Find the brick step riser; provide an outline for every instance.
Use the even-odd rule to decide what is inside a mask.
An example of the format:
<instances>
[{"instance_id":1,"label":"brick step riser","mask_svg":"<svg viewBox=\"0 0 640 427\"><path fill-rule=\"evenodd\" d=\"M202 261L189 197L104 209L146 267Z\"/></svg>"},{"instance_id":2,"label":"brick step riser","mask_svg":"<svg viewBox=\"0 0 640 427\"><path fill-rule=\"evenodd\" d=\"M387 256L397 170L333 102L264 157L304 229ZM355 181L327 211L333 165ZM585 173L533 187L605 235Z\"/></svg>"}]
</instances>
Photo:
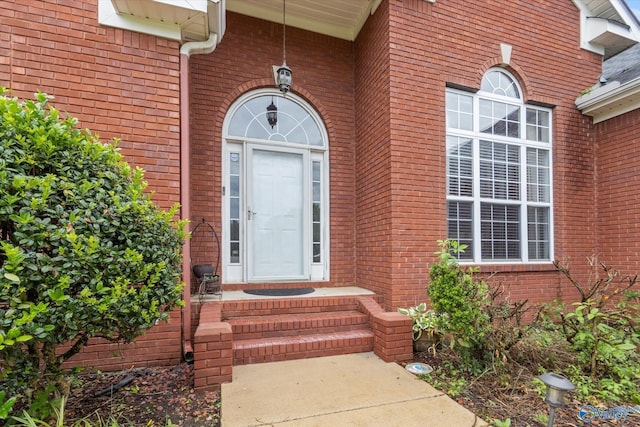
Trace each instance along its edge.
<instances>
[{"instance_id":1,"label":"brick step riser","mask_svg":"<svg viewBox=\"0 0 640 427\"><path fill-rule=\"evenodd\" d=\"M307 358L356 353L373 351L374 342L373 333L369 331L358 331L354 333L340 334L310 335L301 337L278 337L271 339L249 340L234 342L233 349L233 365L238 365L300 359Z\"/></svg>"},{"instance_id":2,"label":"brick step riser","mask_svg":"<svg viewBox=\"0 0 640 427\"><path fill-rule=\"evenodd\" d=\"M258 316L283 315L294 314L317 313L323 313L349 311L358 311L358 306L357 299L353 297L320 297L316 298L303 298L256 300L232 301L224 302L222 312L224 319L243 318Z\"/></svg>"},{"instance_id":3,"label":"brick step riser","mask_svg":"<svg viewBox=\"0 0 640 427\"><path fill-rule=\"evenodd\" d=\"M272 337L280 335L299 335L316 334L363 329L368 328L368 315L356 312L345 312L319 316L306 314L299 317L293 315L289 316L267 316L259 318L253 317L238 319L229 319L234 335L234 339L238 340L247 339L255 339L263 337Z\"/></svg>"},{"instance_id":4,"label":"brick step riser","mask_svg":"<svg viewBox=\"0 0 640 427\"><path fill-rule=\"evenodd\" d=\"M234 340L239 341L267 338L288 337L294 337L319 334L324 334L338 332L345 332L362 330L366 330L366 325L350 325L348 326L343 326L322 328L293 330L295 329L285 330L265 331L249 333L238 333L234 332Z\"/></svg>"}]
</instances>

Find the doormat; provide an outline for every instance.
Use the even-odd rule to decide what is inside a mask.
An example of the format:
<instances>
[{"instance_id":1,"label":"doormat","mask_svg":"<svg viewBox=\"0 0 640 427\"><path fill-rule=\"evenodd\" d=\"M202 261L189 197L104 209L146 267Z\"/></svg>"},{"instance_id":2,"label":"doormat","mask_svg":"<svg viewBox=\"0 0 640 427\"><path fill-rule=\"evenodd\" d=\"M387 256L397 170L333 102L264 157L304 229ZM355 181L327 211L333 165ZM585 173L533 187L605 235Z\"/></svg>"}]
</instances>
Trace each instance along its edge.
<instances>
[{"instance_id":1,"label":"doormat","mask_svg":"<svg viewBox=\"0 0 640 427\"><path fill-rule=\"evenodd\" d=\"M245 293L253 295L264 296L294 296L308 294L313 292L316 290L313 288L273 288L271 289L262 289L244 290Z\"/></svg>"}]
</instances>

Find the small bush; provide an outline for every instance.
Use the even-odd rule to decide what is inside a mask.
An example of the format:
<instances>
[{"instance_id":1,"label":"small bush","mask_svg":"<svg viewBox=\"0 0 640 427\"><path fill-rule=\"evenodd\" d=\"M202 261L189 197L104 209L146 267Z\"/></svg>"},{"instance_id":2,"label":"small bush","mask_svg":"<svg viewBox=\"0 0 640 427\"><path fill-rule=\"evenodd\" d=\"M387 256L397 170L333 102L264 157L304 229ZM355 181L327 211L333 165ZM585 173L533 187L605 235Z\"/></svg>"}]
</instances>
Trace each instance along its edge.
<instances>
[{"instance_id":1,"label":"small bush","mask_svg":"<svg viewBox=\"0 0 640 427\"><path fill-rule=\"evenodd\" d=\"M542 318L548 327L559 332L564 338L576 356L576 365L567 369L567 375L576 386L580 397L587 400L600 399L613 402L640 404L640 356L637 351L640 344L640 316L639 295L636 290L638 281L636 276L621 275L619 271L604 264L600 264L603 274L583 285L573 278L568 268L556 262L556 266L578 290L582 300L568 306L560 301L547 305L542 313Z\"/></svg>"},{"instance_id":2,"label":"small bush","mask_svg":"<svg viewBox=\"0 0 640 427\"><path fill-rule=\"evenodd\" d=\"M450 334L451 347L455 349L468 361L482 357L487 333L491 327L489 314L486 309L489 302L487 296L488 287L482 280L476 280L474 276L475 270L463 268L458 264L454 255L465 249L465 245L460 245L455 241L446 240L437 242L441 249L437 253L440 257L439 262L433 264L429 270L430 280L427 291L435 311L443 314L442 320L443 324L441 329Z\"/></svg>"}]
</instances>

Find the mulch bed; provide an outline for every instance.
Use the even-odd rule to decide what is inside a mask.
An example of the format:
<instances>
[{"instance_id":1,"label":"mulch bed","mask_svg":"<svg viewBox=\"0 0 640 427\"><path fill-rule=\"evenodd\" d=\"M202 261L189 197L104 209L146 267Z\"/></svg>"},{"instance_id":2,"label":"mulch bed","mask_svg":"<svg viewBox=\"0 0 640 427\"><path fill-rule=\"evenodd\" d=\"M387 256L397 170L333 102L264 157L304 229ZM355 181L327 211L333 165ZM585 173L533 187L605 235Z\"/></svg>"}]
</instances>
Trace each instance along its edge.
<instances>
[{"instance_id":1,"label":"mulch bed","mask_svg":"<svg viewBox=\"0 0 640 427\"><path fill-rule=\"evenodd\" d=\"M169 419L173 425L184 426L212 427L220 425L220 413L221 403L219 391L205 392L195 391L193 387L193 367L187 364L181 364L171 368L148 368L134 369L112 373L100 373L81 375L78 381L73 382L65 410L65 421L71 423L82 418L94 421L99 417L104 421L111 416L118 420L120 426L167 426Z\"/></svg>"},{"instance_id":2,"label":"mulch bed","mask_svg":"<svg viewBox=\"0 0 640 427\"><path fill-rule=\"evenodd\" d=\"M220 426L221 395L219 391L209 392L196 392L193 387L193 368L186 363L170 368L150 368L134 369L113 373L100 373L81 375L79 381L74 382L65 412L65 420L71 424L74 420L84 418L95 421L98 416L104 421L113 415L122 426L166 426L169 420L176 426ZM511 419L511 427L547 427L544 417L548 414L549 408L530 383L538 374L526 363L515 363L508 364L508 371L500 375L488 373L478 377L465 377L466 385L461 393L453 399L490 423L495 419L502 421ZM569 393L565 406L556 410L555 427L592 426L613 426L640 427L640 414L630 415L627 421L595 419L587 424L578 418L579 410L585 404L576 400L574 395ZM446 351L441 351L434 355L427 352L414 354L414 361L428 364L434 367L444 363L454 361L451 354Z\"/></svg>"},{"instance_id":3,"label":"mulch bed","mask_svg":"<svg viewBox=\"0 0 640 427\"><path fill-rule=\"evenodd\" d=\"M539 376L532 364L512 362L507 365L507 372L500 375L490 373L477 377L466 376L467 387L460 395L452 398L458 403L473 412L492 425L492 420L496 419L500 421L511 420L510 427L547 427L547 416L550 409L543 399L534 389L531 383L533 379ZM640 414L630 414L626 421L618 420L606 420L595 418L590 422L585 422L579 419L580 410L586 403L577 401L574 393L568 393L565 399L565 406L556 410L554 426L559 427L590 426L613 426L640 427ZM428 364L433 367L452 360L452 355L445 350L434 354L428 352L414 353L414 361ZM430 377L425 376L427 383Z\"/></svg>"}]
</instances>

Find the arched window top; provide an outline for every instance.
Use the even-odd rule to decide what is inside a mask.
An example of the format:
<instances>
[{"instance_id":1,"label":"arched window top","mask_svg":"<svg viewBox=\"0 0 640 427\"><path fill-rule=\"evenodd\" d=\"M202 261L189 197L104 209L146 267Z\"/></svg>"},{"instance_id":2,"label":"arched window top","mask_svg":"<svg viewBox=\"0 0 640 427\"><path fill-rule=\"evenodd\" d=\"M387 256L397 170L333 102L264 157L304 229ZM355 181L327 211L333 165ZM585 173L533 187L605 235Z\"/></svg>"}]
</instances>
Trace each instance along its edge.
<instances>
[{"instance_id":1,"label":"arched window top","mask_svg":"<svg viewBox=\"0 0 640 427\"><path fill-rule=\"evenodd\" d=\"M503 70L495 69L491 69L483 77L481 85L481 91L497 95L509 97L517 99L521 99L519 88L514 78Z\"/></svg>"},{"instance_id":2,"label":"arched window top","mask_svg":"<svg viewBox=\"0 0 640 427\"><path fill-rule=\"evenodd\" d=\"M249 138L263 140L284 142L319 147L325 147L326 131L318 115L313 108L301 99L290 93L284 98L278 90L259 90L245 94L230 108L228 125L226 133L228 137ZM267 116L267 108L272 102L277 108L277 121L272 127Z\"/></svg>"}]
</instances>

